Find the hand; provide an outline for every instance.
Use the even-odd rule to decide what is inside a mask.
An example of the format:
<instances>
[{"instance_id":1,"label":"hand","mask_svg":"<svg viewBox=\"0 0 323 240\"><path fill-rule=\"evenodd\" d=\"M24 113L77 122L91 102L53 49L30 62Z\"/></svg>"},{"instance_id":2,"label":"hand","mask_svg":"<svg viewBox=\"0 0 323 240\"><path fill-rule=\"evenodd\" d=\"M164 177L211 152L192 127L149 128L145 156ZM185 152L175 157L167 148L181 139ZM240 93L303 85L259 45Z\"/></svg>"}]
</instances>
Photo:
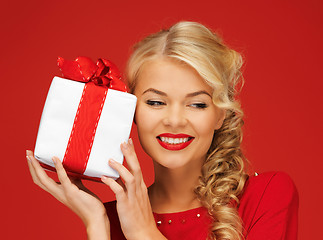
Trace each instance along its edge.
<instances>
[{"instance_id":1,"label":"hand","mask_svg":"<svg viewBox=\"0 0 323 240\"><path fill-rule=\"evenodd\" d=\"M159 231L156 226L149 199L146 185L145 185L140 167L134 148L131 138L129 142L121 144L121 149L128 164L129 170L121 164L110 159L109 165L116 170L124 181L124 184L120 178L116 181L111 178L103 177L101 179L105 184L109 186L116 196L117 204L117 210L122 230L126 238L131 240L134 239L166 239Z\"/></svg>"},{"instance_id":2,"label":"hand","mask_svg":"<svg viewBox=\"0 0 323 240\"><path fill-rule=\"evenodd\" d=\"M81 218L89 232L95 232L93 228L96 228L97 232L104 232L99 230L99 226L105 227L106 238L104 238L101 234L100 239L106 239L109 238L109 221L104 207L99 198L85 187L79 179L68 177L61 162L57 157L53 157L53 161L55 166L60 183L56 183L53 179L49 177L40 165L36 158L35 159L32 151L27 151L27 161L32 178L35 184L52 195L59 201L68 207Z\"/></svg>"}]
</instances>

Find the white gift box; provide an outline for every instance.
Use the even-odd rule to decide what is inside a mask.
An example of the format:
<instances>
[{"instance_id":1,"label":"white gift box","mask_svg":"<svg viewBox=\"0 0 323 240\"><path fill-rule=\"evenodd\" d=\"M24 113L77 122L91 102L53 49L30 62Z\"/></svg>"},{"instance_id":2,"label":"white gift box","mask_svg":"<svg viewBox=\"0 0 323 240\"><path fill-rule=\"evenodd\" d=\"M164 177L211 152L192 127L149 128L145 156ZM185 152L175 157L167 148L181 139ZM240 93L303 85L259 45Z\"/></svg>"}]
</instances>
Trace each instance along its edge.
<instances>
[{"instance_id":1,"label":"white gift box","mask_svg":"<svg viewBox=\"0 0 323 240\"><path fill-rule=\"evenodd\" d=\"M85 170L82 174L89 177L99 178L103 175L111 177L115 179L119 177L118 173L108 165L108 160L111 158L122 164L123 162L123 155L120 148L120 144L128 140L130 133L137 100L135 96L131 94L111 89L108 89L100 117L98 121L96 129ZM49 90L41 118L34 153L36 159L48 166L54 167L52 160L52 156L57 156L62 162L66 151L73 126L75 118L82 95L85 83L62 78L58 77L54 77ZM82 139L77 140L82 141Z\"/></svg>"}]
</instances>

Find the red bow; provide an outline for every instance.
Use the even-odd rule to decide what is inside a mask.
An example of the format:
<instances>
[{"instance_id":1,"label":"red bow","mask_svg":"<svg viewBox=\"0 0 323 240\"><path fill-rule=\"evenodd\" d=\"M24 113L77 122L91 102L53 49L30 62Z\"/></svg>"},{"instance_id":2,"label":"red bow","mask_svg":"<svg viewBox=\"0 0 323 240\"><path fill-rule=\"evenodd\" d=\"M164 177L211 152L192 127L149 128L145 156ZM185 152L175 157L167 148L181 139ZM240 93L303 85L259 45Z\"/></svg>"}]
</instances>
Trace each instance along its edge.
<instances>
[{"instance_id":1,"label":"red bow","mask_svg":"<svg viewBox=\"0 0 323 240\"><path fill-rule=\"evenodd\" d=\"M127 88L124 82L122 82L120 73L116 66L110 61L105 59L101 58L95 64L90 58L86 57L77 57L74 61L66 60L58 56L58 66L62 72L64 77L73 80L87 83L88 82L93 82L97 85L120 91L127 92Z\"/></svg>"}]
</instances>

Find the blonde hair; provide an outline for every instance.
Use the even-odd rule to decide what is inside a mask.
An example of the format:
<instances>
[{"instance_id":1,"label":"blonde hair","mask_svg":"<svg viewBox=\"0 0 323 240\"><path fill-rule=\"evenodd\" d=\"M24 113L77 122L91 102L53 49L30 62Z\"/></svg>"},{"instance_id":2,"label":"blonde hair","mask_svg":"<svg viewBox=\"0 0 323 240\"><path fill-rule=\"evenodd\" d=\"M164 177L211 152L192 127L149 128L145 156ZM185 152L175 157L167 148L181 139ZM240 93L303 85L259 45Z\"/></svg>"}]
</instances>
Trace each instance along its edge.
<instances>
[{"instance_id":1,"label":"blonde hair","mask_svg":"<svg viewBox=\"0 0 323 240\"><path fill-rule=\"evenodd\" d=\"M193 22L179 22L168 29L148 36L135 45L133 53L128 62L127 71L127 78L130 90L133 92L142 67L145 63L156 58L165 57L183 62L194 68L207 83L213 87L213 101L215 105L226 110L226 115L222 127L214 132L213 140L208 152L207 157L202 168L202 175L195 190L197 196L214 220L210 229L210 238L215 239L243 239L242 232L242 224L237 209L239 202L239 197L242 193L246 181L248 177L244 169L244 158L240 146L242 140L243 112L238 101L235 98L237 91L237 84L242 81L241 67L243 62L240 54L226 46L218 36L201 24Z\"/></svg>"}]
</instances>

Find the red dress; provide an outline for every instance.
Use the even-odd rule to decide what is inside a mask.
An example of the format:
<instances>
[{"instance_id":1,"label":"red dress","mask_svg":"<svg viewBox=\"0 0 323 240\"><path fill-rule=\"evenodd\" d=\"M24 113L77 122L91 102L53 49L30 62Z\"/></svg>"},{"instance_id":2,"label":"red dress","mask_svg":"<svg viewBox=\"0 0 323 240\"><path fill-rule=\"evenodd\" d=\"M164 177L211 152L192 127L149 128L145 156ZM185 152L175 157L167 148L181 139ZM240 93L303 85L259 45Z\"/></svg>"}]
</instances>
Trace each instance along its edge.
<instances>
[{"instance_id":1,"label":"red dress","mask_svg":"<svg viewBox=\"0 0 323 240\"><path fill-rule=\"evenodd\" d=\"M276 240L280 239L289 240L297 240L298 216L298 194L293 182L287 174L280 172L267 172L249 178L246 184L244 193L240 199L239 214L243 222L244 230L243 234L247 240ZM201 207L181 212L162 214L154 213L157 227L166 238L170 240L180 239L191 240L205 240L207 237L211 220L205 208ZM116 209L116 201L105 203L106 210L110 220L111 228L111 240L121 240L125 239L121 229Z\"/></svg>"}]
</instances>

